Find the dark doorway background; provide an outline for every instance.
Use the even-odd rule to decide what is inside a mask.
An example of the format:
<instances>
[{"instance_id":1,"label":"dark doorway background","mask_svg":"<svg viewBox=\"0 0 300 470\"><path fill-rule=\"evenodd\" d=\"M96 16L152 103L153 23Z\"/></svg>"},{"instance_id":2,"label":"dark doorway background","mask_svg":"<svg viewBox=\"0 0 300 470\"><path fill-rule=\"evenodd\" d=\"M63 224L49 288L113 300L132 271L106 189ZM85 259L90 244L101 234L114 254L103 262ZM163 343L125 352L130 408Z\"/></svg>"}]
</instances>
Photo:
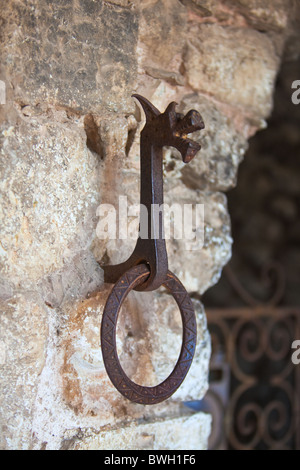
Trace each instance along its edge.
<instances>
[{"instance_id":1,"label":"dark doorway background","mask_svg":"<svg viewBox=\"0 0 300 470\"><path fill-rule=\"evenodd\" d=\"M277 83L274 99L274 110L268 122L268 128L258 133L250 142L249 149L240 167L237 187L228 193L228 202L234 242L232 259L224 270L220 282L201 297L206 308L213 345L211 368L210 390L200 406L213 414L213 427L210 449L300 449L299 426L300 366L292 363L292 342L300 339L300 106L292 103L292 83L300 78L300 58L283 64Z\"/></svg>"}]
</instances>

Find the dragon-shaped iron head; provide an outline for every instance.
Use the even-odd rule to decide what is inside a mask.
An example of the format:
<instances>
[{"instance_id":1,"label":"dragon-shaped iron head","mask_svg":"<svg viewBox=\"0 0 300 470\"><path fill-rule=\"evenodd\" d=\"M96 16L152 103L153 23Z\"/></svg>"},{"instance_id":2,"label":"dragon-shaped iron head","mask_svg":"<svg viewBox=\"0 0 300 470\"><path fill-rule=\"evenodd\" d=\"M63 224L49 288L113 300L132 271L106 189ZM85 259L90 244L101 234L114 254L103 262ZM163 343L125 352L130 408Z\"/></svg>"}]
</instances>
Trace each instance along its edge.
<instances>
[{"instance_id":1,"label":"dragon-shaped iron head","mask_svg":"<svg viewBox=\"0 0 300 470\"><path fill-rule=\"evenodd\" d=\"M198 111L194 110L189 111L185 116L176 112L175 110L177 103L171 101L163 114L145 98L137 94L132 95L139 101L145 113L146 119L146 123L142 132L146 134L153 140L153 144L160 147L167 146L175 147L181 154L184 163L190 162L201 148L201 145L187 137L188 134L205 128L203 120Z\"/></svg>"}]
</instances>

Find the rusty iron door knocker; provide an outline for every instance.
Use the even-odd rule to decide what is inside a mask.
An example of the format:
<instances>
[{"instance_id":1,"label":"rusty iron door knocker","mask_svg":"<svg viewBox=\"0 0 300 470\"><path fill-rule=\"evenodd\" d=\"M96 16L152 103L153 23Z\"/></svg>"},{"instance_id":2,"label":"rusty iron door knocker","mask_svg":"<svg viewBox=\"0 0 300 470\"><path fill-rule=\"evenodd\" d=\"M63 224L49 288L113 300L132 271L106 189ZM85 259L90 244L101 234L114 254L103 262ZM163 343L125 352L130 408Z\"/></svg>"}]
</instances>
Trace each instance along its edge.
<instances>
[{"instance_id":1,"label":"rusty iron door knocker","mask_svg":"<svg viewBox=\"0 0 300 470\"><path fill-rule=\"evenodd\" d=\"M170 103L165 112L161 113L146 99L138 94L133 95L142 105L146 118L146 123L141 133L140 154L141 170L140 195L140 204L147 208L146 213L140 215L140 230L135 249L129 259L123 263L112 266L103 266L105 282L115 284L108 298L104 309L101 326L101 345L104 364L109 378L120 393L131 401L142 404L156 404L170 397L182 383L192 363L196 345L196 321L193 306L189 296L184 287L174 274L168 271L168 261L163 228L163 218L161 212L159 219L153 208L163 206L163 146L170 146L178 149L185 163L190 162L201 148L199 144L188 138L187 134L204 129L204 124L200 114L196 110L191 110L184 116L175 112L176 102ZM183 328L183 334L181 351L173 372L161 384L151 387L145 387L132 382L127 376L122 368L118 358L116 342L116 330L118 315L122 304L130 290L149 291L157 290L162 285L167 288L174 298L180 310Z\"/></svg>"}]
</instances>

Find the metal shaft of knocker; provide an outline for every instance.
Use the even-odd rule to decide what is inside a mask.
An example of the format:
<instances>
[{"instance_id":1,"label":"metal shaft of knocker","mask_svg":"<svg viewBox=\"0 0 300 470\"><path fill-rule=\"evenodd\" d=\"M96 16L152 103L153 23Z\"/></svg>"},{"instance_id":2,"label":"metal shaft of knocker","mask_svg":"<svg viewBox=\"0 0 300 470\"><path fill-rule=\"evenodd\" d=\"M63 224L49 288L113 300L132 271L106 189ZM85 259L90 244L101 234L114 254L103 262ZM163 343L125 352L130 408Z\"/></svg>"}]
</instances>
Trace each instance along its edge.
<instances>
[{"instance_id":1,"label":"metal shaft of knocker","mask_svg":"<svg viewBox=\"0 0 300 470\"><path fill-rule=\"evenodd\" d=\"M140 152L140 201L141 209L139 234L135 248L131 256L124 262L117 265L103 266L105 282L115 284L109 296L104 309L101 327L101 344L104 363L108 374L115 387L125 396L132 401L145 404L159 403L172 395L184 379L192 361L196 343L196 324L194 311L190 298L180 282L173 273L168 271L168 260L164 234L162 209L163 201L163 146L170 146L179 150L185 163L190 162L201 148L199 144L188 138L187 134L204 128L203 120L197 111L191 110L184 116L175 112L176 102L170 103L164 113L160 113L148 100L141 96L135 94L134 96L140 103L145 113L146 123L141 133ZM119 312L122 304L130 290L151 291L158 289L162 284L171 292L177 303L181 313L183 325L183 341L180 355L177 363L171 375L161 384L154 387L143 387L136 384L127 377L120 364L117 353L116 344L116 326Z\"/></svg>"}]
</instances>

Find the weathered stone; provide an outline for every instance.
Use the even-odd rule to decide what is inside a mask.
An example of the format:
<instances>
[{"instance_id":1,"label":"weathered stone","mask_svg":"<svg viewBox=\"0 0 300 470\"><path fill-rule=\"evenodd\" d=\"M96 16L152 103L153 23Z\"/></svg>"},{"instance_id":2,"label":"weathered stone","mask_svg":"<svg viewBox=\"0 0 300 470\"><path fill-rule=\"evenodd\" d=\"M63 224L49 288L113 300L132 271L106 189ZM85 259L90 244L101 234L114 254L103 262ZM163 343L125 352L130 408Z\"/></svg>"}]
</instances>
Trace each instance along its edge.
<instances>
[{"instance_id":1,"label":"weathered stone","mask_svg":"<svg viewBox=\"0 0 300 470\"><path fill-rule=\"evenodd\" d=\"M200 25L197 34L189 39L185 54L185 62L186 74L189 85L194 89L200 92L213 95L217 99L238 108L244 108L246 113L258 118L267 118L272 108L272 93L279 63L273 44L267 36L251 29L230 27L226 28L215 25Z\"/></svg>"},{"instance_id":2,"label":"weathered stone","mask_svg":"<svg viewBox=\"0 0 300 470\"><path fill-rule=\"evenodd\" d=\"M230 230L230 219L228 213L226 197L221 193L209 193L197 191L195 196L195 192L186 188L180 188L174 185L167 193L165 200L170 206L174 203L180 204L203 205L204 215L204 220L200 219L197 226L194 221L195 238L190 241L184 237L178 240L174 239L168 241L167 246L170 262L170 269L175 272L185 286L188 291L192 292L203 293L219 280L223 267L227 264L231 256L231 252L232 240Z\"/></svg>"},{"instance_id":3,"label":"weathered stone","mask_svg":"<svg viewBox=\"0 0 300 470\"><path fill-rule=\"evenodd\" d=\"M193 23L202 23L213 24L217 22L223 26L238 26L247 27L268 33L274 32L278 35L284 33L294 15L297 11L296 4L289 0L224 0L221 2L218 0L179 0L187 8L190 22Z\"/></svg>"},{"instance_id":4,"label":"weathered stone","mask_svg":"<svg viewBox=\"0 0 300 470\"><path fill-rule=\"evenodd\" d=\"M116 5L112 2L86 0L62 2L58 0L50 2L46 0L38 1L34 0L24 3L18 0L14 0L1 9L2 26L1 31L2 44L1 53L2 72L0 78L9 85L14 99L24 103L36 104L44 101L65 106L84 112L100 112L104 110L127 112L134 108L130 96L134 85L136 69L135 47L137 39L137 17L131 9Z\"/></svg>"},{"instance_id":5,"label":"weathered stone","mask_svg":"<svg viewBox=\"0 0 300 470\"><path fill-rule=\"evenodd\" d=\"M210 435L206 432L210 427L210 416L200 413L190 416L185 416L137 425L133 424L113 431L106 431L96 434L90 431L84 432L80 435L66 442L68 449L78 450L83 449L92 450L103 449L117 450L121 448L124 450L188 450L205 450L207 445L207 440ZM193 430L192 437L190 432L191 428Z\"/></svg>"},{"instance_id":6,"label":"weathered stone","mask_svg":"<svg viewBox=\"0 0 300 470\"><path fill-rule=\"evenodd\" d=\"M201 95L191 94L183 98L179 107L179 111L185 114L190 109L194 108L201 112L205 125L205 129L195 136L195 140L198 140L202 147L201 151L197 155L188 165L184 165L180 162L182 180L186 185L192 189L210 190L219 191L225 191L236 185L237 171L240 163L248 146L248 135L244 135L252 124L250 122L247 126L247 121L241 117L241 123L238 122L238 112L235 116L235 121L231 120L222 109L208 99ZM174 163L179 162L175 154Z\"/></svg>"},{"instance_id":7,"label":"weathered stone","mask_svg":"<svg viewBox=\"0 0 300 470\"><path fill-rule=\"evenodd\" d=\"M48 334L47 319L47 314L38 295L34 292L29 291L24 294L18 294L5 301L0 302L1 315L0 344L0 424L1 428L0 437L0 449L29 449L32 435L32 427L33 411L40 375L44 367L46 358L46 347Z\"/></svg>"},{"instance_id":8,"label":"weathered stone","mask_svg":"<svg viewBox=\"0 0 300 470\"><path fill-rule=\"evenodd\" d=\"M291 12L292 2L288 0L235 0L226 0L225 3L237 11L245 17L248 23L255 29L267 31L282 31L288 26L290 13Z\"/></svg>"},{"instance_id":9,"label":"weathered stone","mask_svg":"<svg viewBox=\"0 0 300 470\"><path fill-rule=\"evenodd\" d=\"M47 346L47 360L40 378L38 391L33 410L33 425L34 439L31 444L37 449L43 447L49 450L72 445L83 446L89 445L81 435L81 445L76 437L79 428L99 429L112 423L119 429L118 433L123 436L122 428L129 425L137 428L146 420L152 419L161 421L163 415L179 417L178 402L198 399L203 396L207 388L207 371L210 354L210 344L203 308L199 301L195 301L198 329L198 340L195 359L189 375L171 400L154 407L149 407L132 403L124 398L112 385L105 371L99 341L99 332L102 312L111 286L106 286L85 301L65 303L60 315L51 315L49 330L51 338ZM179 354L181 343L181 325L180 314L175 303L169 295L160 292L150 293L141 293L131 292L122 309L118 323L117 338L118 351L121 363L124 369L133 380L144 385L152 385L161 381L169 374ZM132 440L132 448L138 449L141 444ZM164 446L159 437L156 437L156 445ZM204 431L202 437L198 435L197 440L200 444L205 436ZM170 447L173 443L171 435L166 441ZM196 420L201 423L204 418L200 413ZM179 440L177 445L182 445L186 441ZM140 420L136 426L134 420ZM125 440L121 448L126 446Z\"/></svg>"},{"instance_id":10,"label":"weathered stone","mask_svg":"<svg viewBox=\"0 0 300 470\"><path fill-rule=\"evenodd\" d=\"M151 0L140 3L141 13L140 23L139 40L143 45L143 52L139 59L140 65L144 66L145 64L154 66L163 65L164 69L174 63L178 58L178 54L181 54L185 39L187 20L185 13L185 9L178 0Z\"/></svg>"},{"instance_id":11,"label":"weathered stone","mask_svg":"<svg viewBox=\"0 0 300 470\"><path fill-rule=\"evenodd\" d=\"M2 175L0 185L2 197L2 203L0 212L1 254L0 262L1 274L6 280L23 287L33 286L41 277L60 268L77 253L87 248L91 242L93 235L95 211L99 201L98 165L96 156L86 148L86 134L78 118L69 118L65 111L57 111L50 109L39 114L36 108L27 107L12 125L3 123L0 136L1 142L0 165Z\"/></svg>"},{"instance_id":12,"label":"weathered stone","mask_svg":"<svg viewBox=\"0 0 300 470\"><path fill-rule=\"evenodd\" d=\"M184 84L184 77L180 73L172 72L147 66L149 67L145 67L145 73L151 77L164 80L172 85L178 85L183 86Z\"/></svg>"},{"instance_id":13,"label":"weathered stone","mask_svg":"<svg viewBox=\"0 0 300 470\"><path fill-rule=\"evenodd\" d=\"M46 304L51 307L58 307L72 299L85 298L103 286L103 272L90 251L82 251L73 258L70 263L65 265L62 269L51 274L42 279L39 284L41 294Z\"/></svg>"},{"instance_id":14,"label":"weathered stone","mask_svg":"<svg viewBox=\"0 0 300 470\"><path fill-rule=\"evenodd\" d=\"M106 374L99 345L99 330L102 313L110 287L108 287L86 301L78 305L77 310L70 311L69 321L61 328L60 348L65 351L62 374L63 378L63 396L77 415L97 417L100 425L109 424L113 419L117 422L123 419L125 408L130 416L143 408L130 403L114 387ZM121 364L127 374L134 382L146 386L153 386L163 381L171 372L175 365L180 352L182 333L180 313L176 304L170 295L161 293L140 293L132 292L122 308L118 323L117 336L118 352ZM195 358L190 372L184 383L171 399L185 401L194 400L203 396L207 387L207 370L210 353L210 343L203 308L199 302L195 301L198 326L198 341Z\"/></svg>"},{"instance_id":15,"label":"weathered stone","mask_svg":"<svg viewBox=\"0 0 300 470\"><path fill-rule=\"evenodd\" d=\"M203 0L205 1L199 0L180 0L180 2L192 12L205 18L209 17L213 15L212 11L209 9L212 5L211 4L216 2L211 2L208 0Z\"/></svg>"},{"instance_id":16,"label":"weathered stone","mask_svg":"<svg viewBox=\"0 0 300 470\"><path fill-rule=\"evenodd\" d=\"M2 278L0 278L0 299L3 300L7 300L13 296L13 284Z\"/></svg>"}]
</instances>

